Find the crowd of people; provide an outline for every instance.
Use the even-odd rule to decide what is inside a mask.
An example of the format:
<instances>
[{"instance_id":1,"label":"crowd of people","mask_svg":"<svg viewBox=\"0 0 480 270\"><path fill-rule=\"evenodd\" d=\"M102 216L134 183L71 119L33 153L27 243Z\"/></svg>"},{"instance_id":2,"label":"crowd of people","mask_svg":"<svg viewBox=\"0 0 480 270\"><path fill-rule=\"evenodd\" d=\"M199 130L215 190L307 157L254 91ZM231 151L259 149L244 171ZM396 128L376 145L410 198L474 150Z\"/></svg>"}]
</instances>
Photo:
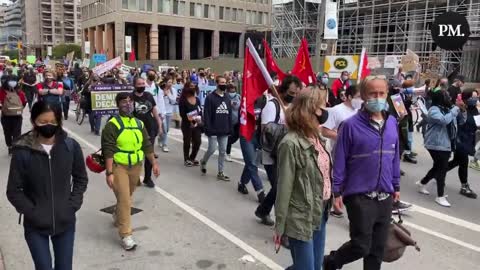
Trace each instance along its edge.
<instances>
[{"instance_id":1,"label":"crowd of people","mask_svg":"<svg viewBox=\"0 0 480 270\"><path fill-rule=\"evenodd\" d=\"M84 157L79 144L62 129L63 121L67 121L71 103L76 95L80 96L89 119L91 132L100 137L107 184L116 196L117 201L113 216L123 248L132 251L137 245L132 232L130 210L134 190L142 184L150 188L156 187L153 176L158 177L160 172L155 145L157 141L162 152L169 153L168 132L176 121L183 135L183 158L185 167L199 167L201 174L206 175L209 158L218 150L217 180L231 181L223 163L232 161L231 148L239 139L244 163L243 172L236 186L239 193L248 194L248 182L252 184L260 205L252 212L264 225L274 226L276 250L283 246L290 248L293 263L289 270L333 270L363 258L365 270L380 269L392 215L407 210L412 206L400 200L401 161L417 164L413 143L413 112L418 98L423 98L427 111L423 111L417 129L422 129L425 147L433 159L433 168L417 183L420 194L430 194L427 185L432 179L436 179L437 191L436 203L445 207L451 207L444 190L446 173L457 167L461 185L459 193L469 198L478 197L468 184L468 166L480 171L480 155L475 118L479 115L479 91L463 88L465 77L457 76L449 87L448 79L440 79L433 88L430 80L420 87L413 76L400 74L390 80L385 76L369 76L358 85L352 84L347 71L337 79L331 79L328 73L319 73L316 84L306 85L291 73L280 82L275 73L270 74L278 89L268 89L255 103L256 130L249 138L240 134L241 91L249 91L241 87L242 73L229 71L220 76L205 68L180 71L174 68L159 72L153 69L132 69L127 73L117 68L100 75L77 64L57 71L40 66L0 66L2 72L0 93L1 121L9 154L12 155L7 191L8 200L24 218L25 235L36 269L52 269L49 241L53 244L55 269L71 269L75 228L75 213L80 209L88 181ZM91 87L99 84L128 84L134 87L133 93L122 92L115 97L118 114L110 116L102 130L102 117L92 110ZM343 218L345 209L350 223L350 240L324 257L328 216ZM23 110L28 106L32 130L22 135ZM197 159L203 133L208 138L208 148L201 159ZM271 190L266 190L258 171L263 165ZM201 87L209 85L217 88L201 101ZM393 98L399 94L407 113L399 112ZM42 80L37 76L41 70Z\"/></svg>"}]
</instances>

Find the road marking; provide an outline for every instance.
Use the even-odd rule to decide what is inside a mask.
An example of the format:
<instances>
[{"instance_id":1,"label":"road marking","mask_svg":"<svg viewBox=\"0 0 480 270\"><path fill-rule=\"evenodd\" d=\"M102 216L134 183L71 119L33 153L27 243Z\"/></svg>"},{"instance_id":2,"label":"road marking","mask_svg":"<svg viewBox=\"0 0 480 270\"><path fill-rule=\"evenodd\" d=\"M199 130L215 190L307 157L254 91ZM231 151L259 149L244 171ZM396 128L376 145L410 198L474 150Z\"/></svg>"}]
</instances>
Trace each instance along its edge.
<instances>
[{"instance_id":1,"label":"road marking","mask_svg":"<svg viewBox=\"0 0 480 270\"><path fill-rule=\"evenodd\" d=\"M217 224L178 199L161 188L156 187L155 190L160 194L185 211L236 245L244 250L271 269L284 269L270 259ZM470 244L446 235L434 231L410 222L405 221L404 224L412 228L430 235L458 245L463 247L480 253L480 247ZM479 225L472 223L424 208L415 205L414 208L416 212L423 213L435 218L439 218L461 227L468 229L473 225L473 230L477 231ZM74 132L67 128L63 127L70 135L90 148L94 151L98 150L98 147L90 143ZM169 134L169 138L180 143L184 141ZM232 160L236 163L244 165L244 163L237 160ZM206 151L205 147L200 149Z\"/></svg>"},{"instance_id":2,"label":"road marking","mask_svg":"<svg viewBox=\"0 0 480 270\"><path fill-rule=\"evenodd\" d=\"M155 191L197 219L231 242L239 247L254 257L269 268L273 270L283 270L284 268L276 263L272 260L255 249L225 229L197 211L166 191L158 187L155 187ZM94 151L100 148L90 143L76 133L65 127L62 128L70 134L73 137Z\"/></svg>"}]
</instances>

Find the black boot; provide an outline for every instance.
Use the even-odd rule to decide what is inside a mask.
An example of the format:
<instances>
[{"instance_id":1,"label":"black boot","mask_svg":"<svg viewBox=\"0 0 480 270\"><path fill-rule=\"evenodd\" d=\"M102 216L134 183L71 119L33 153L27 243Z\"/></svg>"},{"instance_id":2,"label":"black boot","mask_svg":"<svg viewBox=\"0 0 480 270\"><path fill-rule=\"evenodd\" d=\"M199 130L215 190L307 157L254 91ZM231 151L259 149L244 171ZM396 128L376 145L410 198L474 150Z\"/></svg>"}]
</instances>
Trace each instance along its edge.
<instances>
[{"instance_id":1,"label":"black boot","mask_svg":"<svg viewBox=\"0 0 480 270\"><path fill-rule=\"evenodd\" d=\"M237 189L239 193L244 194L242 195L246 195L248 194L248 190L246 186L244 184L240 183L238 183L238 189Z\"/></svg>"},{"instance_id":2,"label":"black boot","mask_svg":"<svg viewBox=\"0 0 480 270\"><path fill-rule=\"evenodd\" d=\"M403 160L405 162L411 163L413 164L417 164L417 162L416 157L415 159L412 155L408 154L409 155L405 154Z\"/></svg>"}]
</instances>

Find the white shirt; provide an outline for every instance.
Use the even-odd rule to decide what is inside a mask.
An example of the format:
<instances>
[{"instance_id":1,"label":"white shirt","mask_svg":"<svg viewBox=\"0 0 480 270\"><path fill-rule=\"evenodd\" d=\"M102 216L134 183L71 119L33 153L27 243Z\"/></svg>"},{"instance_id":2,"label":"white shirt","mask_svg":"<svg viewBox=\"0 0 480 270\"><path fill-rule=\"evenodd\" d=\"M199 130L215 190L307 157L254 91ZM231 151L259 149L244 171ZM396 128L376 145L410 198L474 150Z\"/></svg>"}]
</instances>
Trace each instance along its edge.
<instances>
[{"instance_id":1,"label":"white shirt","mask_svg":"<svg viewBox=\"0 0 480 270\"><path fill-rule=\"evenodd\" d=\"M150 82L146 81L145 86L145 91L151 93L153 96L155 100L157 107L159 115L163 116L164 115L166 114L164 100L164 95L163 90L158 87L158 93L156 93L157 89L157 85L153 82ZM150 85L148 84L151 83Z\"/></svg>"},{"instance_id":2,"label":"white shirt","mask_svg":"<svg viewBox=\"0 0 480 270\"><path fill-rule=\"evenodd\" d=\"M44 148L45 152L47 152L48 155L50 155L51 150L53 147L53 145L42 144L40 145Z\"/></svg>"},{"instance_id":3,"label":"white shirt","mask_svg":"<svg viewBox=\"0 0 480 270\"><path fill-rule=\"evenodd\" d=\"M270 100L275 99L272 95L267 95L267 102L261 113L261 124L263 125L267 124L271 122L275 122L277 113L277 109L275 103ZM270 153L267 152L262 150L262 164L265 165L273 165L274 163L273 159L271 158ZM281 124L285 124L285 115L283 111L279 105L280 114L278 123Z\"/></svg>"},{"instance_id":4,"label":"white shirt","mask_svg":"<svg viewBox=\"0 0 480 270\"><path fill-rule=\"evenodd\" d=\"M343 103L337 105L332 108L327 109L329 114L328 117L327 121L322 125L323 127L334 131L337 131L343 121L344 121L351 117L357 113L357 110L349 107L347 106ZM336 143L336 140L332 139L330 139L329 138L327 147L333 154L333 150Z\"/></svg>"}]
</instances>

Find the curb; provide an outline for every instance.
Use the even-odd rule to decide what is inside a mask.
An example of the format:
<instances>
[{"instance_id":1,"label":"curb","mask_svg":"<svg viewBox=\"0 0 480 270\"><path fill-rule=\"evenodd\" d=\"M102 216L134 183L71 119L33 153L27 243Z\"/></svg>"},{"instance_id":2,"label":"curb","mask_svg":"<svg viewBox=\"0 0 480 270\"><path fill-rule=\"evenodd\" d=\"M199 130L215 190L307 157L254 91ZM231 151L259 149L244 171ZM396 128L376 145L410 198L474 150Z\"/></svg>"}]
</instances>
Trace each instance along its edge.
<instances>
[{"instance_id":1,"label":"curb","mask_svg":"<svg viewBox=\"0 0 480 270\"><path fill-rule=\"evenodd\" d=\"M0 250L0 270L4 270L6 269L4 263L3 255L1 249Z\"/></svg>"}]
</instances>

